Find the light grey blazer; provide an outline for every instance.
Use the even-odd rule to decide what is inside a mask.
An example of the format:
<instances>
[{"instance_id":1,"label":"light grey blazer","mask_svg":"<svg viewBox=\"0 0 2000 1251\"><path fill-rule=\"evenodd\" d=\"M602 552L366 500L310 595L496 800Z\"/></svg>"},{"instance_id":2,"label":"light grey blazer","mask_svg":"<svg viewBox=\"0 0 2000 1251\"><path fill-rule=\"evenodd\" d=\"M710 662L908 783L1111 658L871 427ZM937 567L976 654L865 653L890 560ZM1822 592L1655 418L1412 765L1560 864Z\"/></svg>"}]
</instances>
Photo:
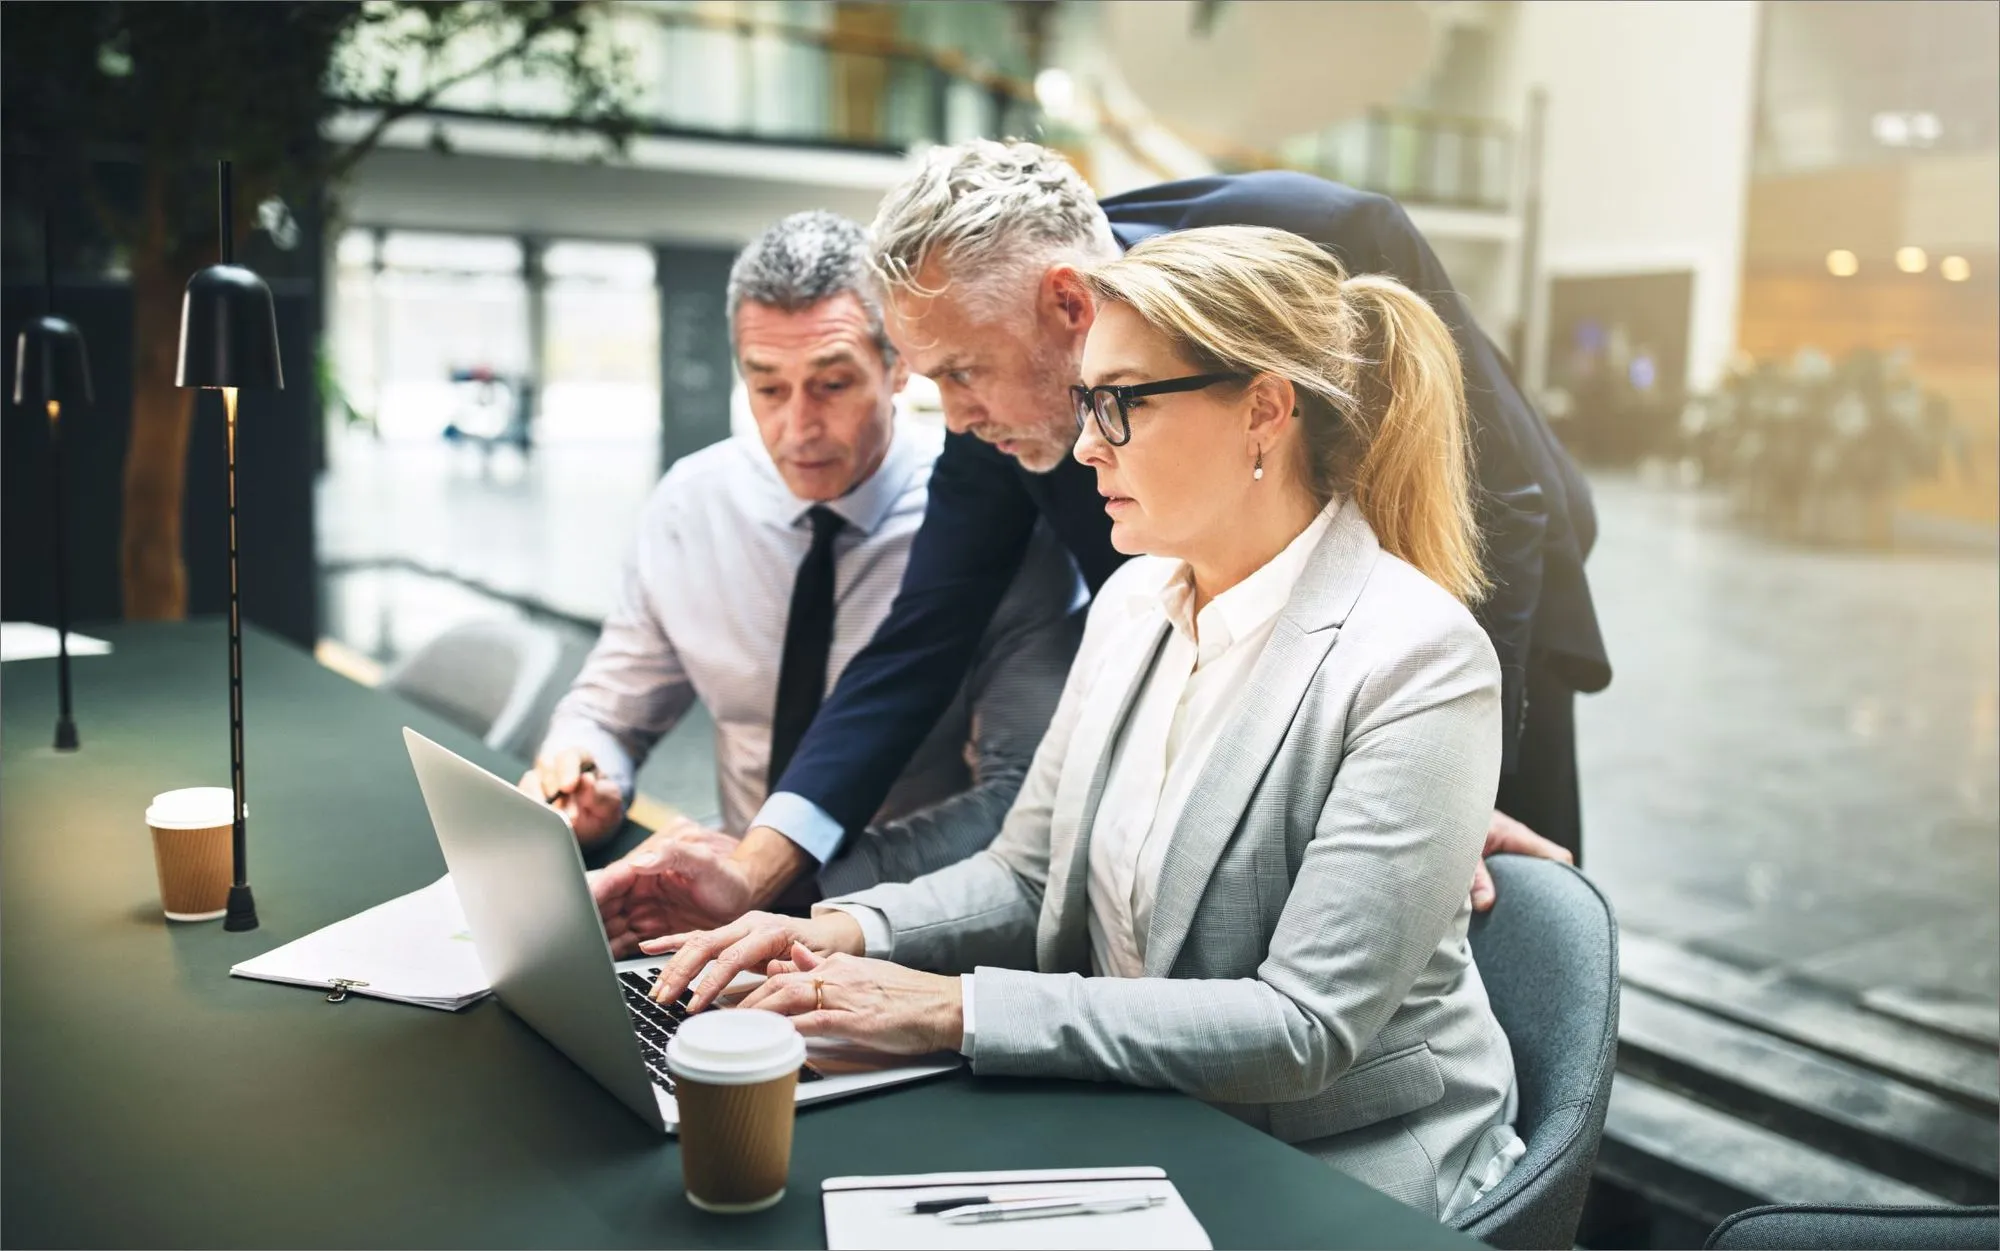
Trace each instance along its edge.
<instances>
[{"instance_id":1,"label":"light grey blazer","mask_svg":"<svg viewBox=\"0 0 2000 1251\"><path fill-rule=\"evenodd\" d=\"M1174 1088L1199 1097L1434 1215L1443 1207L1479 1134L1506 1115L1514 1082L1512 1058L1467 947L1468 890L1494 800L1501 750L1500 673L1492 647L1468 610L1380 544L1357 508L1345 502L1313 553L1172 834L1147 935L1144 979L1089 977L1088 842L1116 742L1170 626L1153 596L1170 562L1134 559L1100 590L1058 709L1002 830L987 851L906 884L881 886L843 900L877 908L894 934L890 958L912 967L976 974L977 1011L970 1059L977 1074L1068 1077Z\"/></svg>"}]
</instances>

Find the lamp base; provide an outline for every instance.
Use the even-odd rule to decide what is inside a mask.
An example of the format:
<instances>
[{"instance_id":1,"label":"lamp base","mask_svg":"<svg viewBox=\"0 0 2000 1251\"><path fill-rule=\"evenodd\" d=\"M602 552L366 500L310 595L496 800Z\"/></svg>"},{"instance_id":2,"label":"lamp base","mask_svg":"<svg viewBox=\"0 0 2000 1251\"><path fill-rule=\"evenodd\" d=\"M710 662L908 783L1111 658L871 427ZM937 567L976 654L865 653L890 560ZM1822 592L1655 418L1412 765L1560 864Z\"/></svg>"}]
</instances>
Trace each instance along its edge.
<instances>
[{"instance_id":1,"label":"lamp base","mask_svg":"<svg viewBox=\"0 0 2000 1251\"><path fill-rule=\"evenodd\" d=\"M258 928L259 922L251 889L248 885L231 885L227 900L224 929L228 931L246 931Z\"/></svg>"},{"instance_id":2,"label":"lamp base","mask_svg":"<svg viewBox=\"0 0 2000 1251\"><path fill-rule=\"evenodd\" d=\"M60 751L76 751L79 746L78 733L73 719L68 716L60 716L55 729L54 749Z\"/></svg>"}]
</instances>

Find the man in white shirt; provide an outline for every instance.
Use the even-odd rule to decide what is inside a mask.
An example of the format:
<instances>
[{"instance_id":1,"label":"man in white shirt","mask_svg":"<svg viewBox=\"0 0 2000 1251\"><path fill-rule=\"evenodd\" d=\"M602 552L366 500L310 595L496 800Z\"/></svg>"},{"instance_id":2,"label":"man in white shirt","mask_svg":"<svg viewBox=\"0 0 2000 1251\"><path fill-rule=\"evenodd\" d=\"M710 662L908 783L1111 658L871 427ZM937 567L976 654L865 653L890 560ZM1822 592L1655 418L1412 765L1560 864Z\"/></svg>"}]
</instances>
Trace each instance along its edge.
<instances>
[{"instance_id":1,"label":"man in white shirt","mask_svg":"<svg viewBox=\"0 0 2000 1251\"><path fill-rule=\"evenodd\" d=\"M812 212L787 217L744 250L731 271L728 302L734 344L758 433L713 445L674 464L647 503L618 604L569 693L558 706L537 761L520 786L566 813L586 847L603 841L621 827L640 760L699 698L713 716L724 831L680 822L592 878L613 948L628 956L639 938L716 922L653 868L665 838L726 855L760 808L828 690L888 613L924 513L931 466L942 447L942 432L897 423L893 403L908 374L888 340L867 275L865 231L832 213ZM984 634L976 665L869 827L823 861L799 902L917 876L975 853L997 833L1057 702L1080 631L1081 580L1057 543L1044 534Z\"/></svg>"}]
</instances>

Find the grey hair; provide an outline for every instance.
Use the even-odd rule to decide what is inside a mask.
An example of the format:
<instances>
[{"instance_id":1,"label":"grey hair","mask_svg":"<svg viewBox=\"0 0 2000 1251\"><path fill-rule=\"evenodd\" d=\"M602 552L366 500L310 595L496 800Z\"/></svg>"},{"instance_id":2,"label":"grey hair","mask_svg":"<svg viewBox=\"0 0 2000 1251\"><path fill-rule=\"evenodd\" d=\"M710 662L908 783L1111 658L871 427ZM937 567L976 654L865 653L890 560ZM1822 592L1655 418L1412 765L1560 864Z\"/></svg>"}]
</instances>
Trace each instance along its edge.
<instances>
[{"instance_id":1,"label":"grey hair","mask_svg":"<svg viewBox=\"0 0 2000 1251\"><path fill-rule=\"evenodd\" d=\"M957 276L974 311L994 312L1051 263L1088 264L1119 254L1107 219L1087 182L1059 151L1029 142L976 139L956 146L930 148L919 170L885 196L873 224L870 260L877 277L890 289L935 296L945 288L920 285L915 275L928 259L936 256L946 274L945 287Z\"/></svg>"},{"instance_id":2,"label":"grey hair","mask_svg":"<svg viewBox=\"0 0 2000 1251\"><path fill-rule=\"evenodd\" d=\"M739 308L747 301L793 313L850 291L860 300L867 317L870 333L886 364L895 361L895 351L885 332L879 292L868 263L868 233L859 223L825 210L810 210L789 215L765 230L735 258L727 282L727 312L733 338Z\"/></svg>"}]
</instances>

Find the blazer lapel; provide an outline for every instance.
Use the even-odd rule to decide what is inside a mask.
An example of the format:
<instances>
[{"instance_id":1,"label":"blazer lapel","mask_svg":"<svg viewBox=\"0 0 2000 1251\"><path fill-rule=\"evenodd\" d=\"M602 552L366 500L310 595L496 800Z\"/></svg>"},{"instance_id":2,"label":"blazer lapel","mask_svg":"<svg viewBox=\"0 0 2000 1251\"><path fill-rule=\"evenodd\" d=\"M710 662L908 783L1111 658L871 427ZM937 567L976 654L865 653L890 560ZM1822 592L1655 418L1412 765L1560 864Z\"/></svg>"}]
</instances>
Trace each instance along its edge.
<instances>
[{"instance_id":1,"label":"blazer lapel","mask_svg":"<svg viewBox=\"0 0 2000 1251\"><path fill-rule=\"evenodd\" d=\"M1052 815L1048 892L1054 906L1045 910L1038 931L1038 967L1045 972L1089 971L1087 882L1090 834L1109 774L1114 749L1167 635L1168 624L1160 614L1147 634L1134 636L1135 646L1121 656L1109 659L1095 691L1108 695L1117 691L1118 699L1094 698L1072 734Z\"/></svg>"},{"instance_id":2,"label":"blazer lapel","mask_svg":"<svg viewBox=\"0 0 2000 1251\"><path fill-rule=\"evenodd\" d=\"M1205 761L1174 830L1162 868L1148 929L1145 963L1147 976L1168 976L1186 940L1198 906L1221 855L1241 823L1244 811L1267 771L1367 578L1381 549L1355 504L1346 500L1315 550L1223 730Z\"/></svg>"}]
</instances>

